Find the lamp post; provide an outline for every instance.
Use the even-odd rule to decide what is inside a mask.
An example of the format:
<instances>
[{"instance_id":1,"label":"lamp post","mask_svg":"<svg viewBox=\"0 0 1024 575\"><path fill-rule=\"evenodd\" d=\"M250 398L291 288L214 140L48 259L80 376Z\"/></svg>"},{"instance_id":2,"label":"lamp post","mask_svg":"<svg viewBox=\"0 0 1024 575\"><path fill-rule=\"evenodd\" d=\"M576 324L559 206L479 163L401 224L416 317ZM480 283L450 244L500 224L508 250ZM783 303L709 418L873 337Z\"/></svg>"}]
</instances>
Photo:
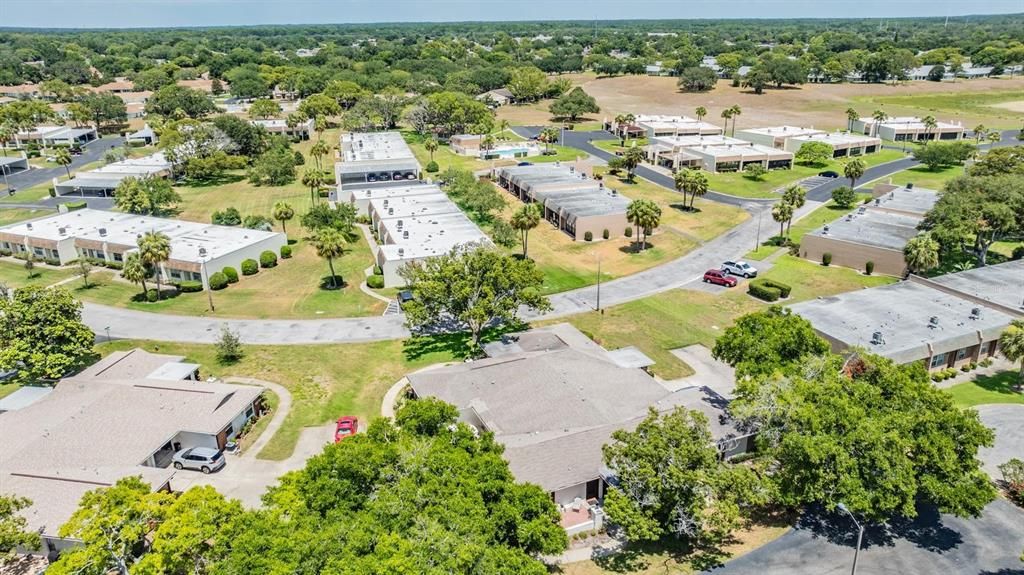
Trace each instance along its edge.
<instances>
[{"instance_id":1,"label":"lamp post","mask_svg":"<svg viewBox=\"0 0 1024 575\"><path fill-rule=\"evenodd\" d=\"M597 255L597 284L596 305L596 309L599 313L601 310L600 298L601 280L601 257L599 252Z\"/></svg>"},{"instance_id":2,"label":"lamp post","mask_svg":"<svg viewBox=\"0 0 1024 575\"><path fill-rule=\"evenodd\" d=\"M857 520L854 515L843 503L839 503L836 507L847 514L858 528L858 534L854 558L852 566L851 575L856 575L859 552L862 543L862 539L864 531L864 527Z\"/></svg>"},{"instance_id":3,"label":"lamp post","mask_svg":"<svg viewBox=\"0 0 1024 575\"><path fill-rule=\"evenodd\" d=\"M754 250L758 249L760 245L760 237L761 225L763 218L764 211L762 208L758 213L758 221L756 239Z\"/></svg>"},{"instance_id":4,"label":"lamp post","mask_svg":"<svg viewBox=\"0 0 1024 575\"><path fill-rule=\"evenodd\" d=\"M210 284L206 266L207 258L207 252L206 248L201 246L199 249L199 255L201 259L202 272L206 286L205 287L207 292L210 311L214 313L215 309L212 297L212 287Z\"/></svg>"}]
</instances>

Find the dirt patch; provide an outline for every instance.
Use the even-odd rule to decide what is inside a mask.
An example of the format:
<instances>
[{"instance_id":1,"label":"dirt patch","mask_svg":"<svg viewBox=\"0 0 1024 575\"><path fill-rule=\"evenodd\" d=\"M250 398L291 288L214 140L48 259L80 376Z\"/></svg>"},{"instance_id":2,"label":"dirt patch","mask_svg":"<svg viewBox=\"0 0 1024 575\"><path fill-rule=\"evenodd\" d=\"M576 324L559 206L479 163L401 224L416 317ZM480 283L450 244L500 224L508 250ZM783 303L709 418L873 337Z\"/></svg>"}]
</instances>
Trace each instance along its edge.
<instances>
[{"instance_id":1,"label":"dirt patch","mask_svg":"<svg viewBox=\"0 0 1024 575\"><path fill-rule=\"evenodd\" d=\"M1024 113L1024 100L1017 101L1005 102L991 105L994 107L1005 109L1010 111Z\"/></svg>"},{"instance_id":2,"label":"dirt patch","mask_svg":"<svg viewBox=\"0 0 1024 575\"><path fill-rule=\"evenodd\" d=\"M845 110L852 106L863 115L868 115L875 108L862 100L878 97L907 96L941 93L962 93L1024 89L1024 79L982 79L952 83L913 82L894 86L890 84L809 84L796 88L767 91L759 96L743 88L732 87L729 81L720 81L714 90L704 93L684 93L677 90L675 77L626 76L590 80L583 84L583 89L596 98L602 109L601 117L612 117L620 113L641 113L693 115L696 106L705 106L710 122L721 123L720 113L724 109L738 104L743 110L736 122L737 128L778 125L798 125L834 129L846 127Z\"/></svg>"}]
</instances>

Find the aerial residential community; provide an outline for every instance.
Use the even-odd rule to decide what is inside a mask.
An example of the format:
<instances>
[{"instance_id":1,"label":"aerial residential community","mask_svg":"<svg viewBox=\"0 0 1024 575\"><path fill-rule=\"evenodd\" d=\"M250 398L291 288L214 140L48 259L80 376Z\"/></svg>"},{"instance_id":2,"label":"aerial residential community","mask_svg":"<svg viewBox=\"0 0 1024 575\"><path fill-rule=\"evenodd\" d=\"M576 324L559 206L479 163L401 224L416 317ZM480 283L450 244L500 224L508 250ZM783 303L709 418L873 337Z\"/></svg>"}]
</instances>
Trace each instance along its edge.
<instances>
[{"instance_id":1,"label":"aerial residential community","mask_svg":"<svg viewBox=\"0 0 1024 575\"><path fill-rule=\"evenodd\" d=\"M569 3L307 3L317 14L283 2L138 3L13 0L0 6L0 575L413 574L630 574L814 575L832 573L1007 575L1024 572L1024 13L1018 1L994 0L956 7L721 0L698 15L676 5L644 0L620 6Z\"/></svg>"}]
</instances>

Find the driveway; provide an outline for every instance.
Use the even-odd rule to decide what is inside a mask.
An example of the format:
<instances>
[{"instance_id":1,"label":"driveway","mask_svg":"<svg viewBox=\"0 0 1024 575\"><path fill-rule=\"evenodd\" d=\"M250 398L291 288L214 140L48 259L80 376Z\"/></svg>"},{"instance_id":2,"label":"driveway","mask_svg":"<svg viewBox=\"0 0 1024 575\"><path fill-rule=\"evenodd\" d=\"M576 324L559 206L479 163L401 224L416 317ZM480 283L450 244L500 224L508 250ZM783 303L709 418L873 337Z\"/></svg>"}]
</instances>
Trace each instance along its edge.
<instances>
[{"instance_id":1,"label":"driveway","mask_svg":"<svg viewBox=\"0 0 1024 575\"><path fill-rule=\"evenodd\" d=\"M995 479L1001 479L1001 474L998 470L998 466L1013 458L1024 460L1024 405L1018 404L999 404L997 405L981 405L976 408L983 424L994 430L996 436L994 447L981 449L979 454L986 472Z\"/></svg>"},{"instance_id":2,"label":"driveway","mask_svg":"<svg viewBox=\"0 0 1024 575\"><path fill-rule=\"evenodd\" d=\"M867 527L858 565L859 573L877 575L1024 575L1024 565L1019 558L1024 545L1024 511L1003 499L998 499L987 506L979 518L965 519L939 514L932 509L921 509L917 520L890 525ZM857 533L851 521L843 516L807 512L796 527L777 539L706 574L712 575L825 575L850 573Z\"/></svg>"},{"instance_id":3,"label":"driveway","mask_svg":"<svg viewBox=\"0 0 1024 575\"><path fill-rule=\"evenodd\" d=\"M691 367L695 373L687 377L661 383L671 391L698 386L706 387L725 398L732 399L735 391L735 370L729 365L714 358L710 349L699 343L682 348L674 349L669 352Z\"/></svg>"},{"instance_id":4,"label":"driveway","mask_svg":"<svg viewBox=\"0 0 1024 575\"><path fill-rule=\"evenodd\" d=\"M8 176L9 184L17 189L26 189L43 183L50 182L53 178L66 176L67 172L64 167L59 166L52 168L35 168ZM70 167L72 172L86 164L101 160L105 152L112 147L118 147L124 145L124 139L119 136L106 136L89 143L83 147L83 154L73 157Z\"/></svg>"}]
</instances>

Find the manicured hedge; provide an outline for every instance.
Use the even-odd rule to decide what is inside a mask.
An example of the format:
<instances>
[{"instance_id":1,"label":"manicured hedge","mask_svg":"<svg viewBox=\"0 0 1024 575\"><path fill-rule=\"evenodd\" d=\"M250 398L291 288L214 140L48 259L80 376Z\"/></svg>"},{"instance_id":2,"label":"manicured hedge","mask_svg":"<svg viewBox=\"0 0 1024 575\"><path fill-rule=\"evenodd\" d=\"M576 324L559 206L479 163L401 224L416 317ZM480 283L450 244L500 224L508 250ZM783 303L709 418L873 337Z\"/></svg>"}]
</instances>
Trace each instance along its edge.
<instances>
[{"instance_id":1,"label":"manicured hedge","mask_svg":"<svg viewBox=\"0 0 1024 575\"><path fill-rule=\"evenodd\" d=\"M425 171L429 173L435 173L439 171L439 166L436 161L429 161L425 167Z\"/></svg>"},{"instance_id":2,"label":"manicured hedge","mask_svg":"<svg viewBox=\"0 0 1024 575\"><path fill-rule=\"evenodd\" d=\"M251 259L247 259L242 262L241 267L241 271L243 275L247 276L254 275L258 272L259 266L258 261Z\"/></svg>"},{"instance_id":3,"label":"manicured hedge","mask_svg":"<svg viewBox=\"0 0 1024 575\"><path fill-rule=\"evenodd\" d=\"M238 283L239 279L238 271L234 268L230 266L223 268L222 272L226 279L228 284Z\"/></svg>"},{"instance_id":4,"label":"manicured hedge","mask_svg":"<svg viewBox=\"0 0 1024 575\"><path fill-rule=\"evenodd\" d=\"M209 283L212 290L220 290L225 288L228 284L228 279L223 272L214 272L209 278Z\"/></svg>"},{"instance_id":5,"label":"manicured hedge","mask_svg":"<svg viewBox=\"0 0 1024 575\"><path fill-rule=\"evenodd\" d=\"M591 231L586 231L584 235L584 240L588 242L592 241L593 239L593 235Z\"/></svg>"},{"instance_id":6,"label":"manicured hedge","mask_svg":"<svg viewBox=\"0 0 1024 575\"><path fill-rule=\"evenodd\" d=\"M64 204L69 211L73 211L82 209L86 208L86 201L79 201L77 202L69 202Z\"/></svg>"},{"instance_id":7,"label":"manicured hedge","mask_svg":"<svg viewBox=\"0 0 1024 575\"><path fill-rule=\"evenodd\" d=\"M383 276L379 275L372 275L367 278L367 284L369 288L379 289L384 287L384 280Z\"/></svg>"},{"instance_id":8,"label":"manicured hedge","mask_svg":"<svg viewBox=\"0 0 1024 575\"><path fill-rule=\"evenodd\" d=\"M610 232L608 229L604 229L602 233L602 237L606 240L610 238Z\"/></svg>"},{"instance_id":9,"label":"manicured hedge","mask_svg":"<svg viewBox=\"0 0 1024 575\"><path fill-rule=\"evenodd\" d=\"M287 245L283 245L280 249L280 255L282 259L288 259L292 257L292 250L291 246Z\"/></svg>"},{"instance_id":10,"label":"manicured hedge","mask_svg":"<svg viewBox=\"0 0 1024 575\"><path fill-rule=\"evenodd\" d=\"M146 300L151 303L156 302L159 296L158 291L154 288L149 288L146 293Z\"/></svg>"},{"instance_id":11,"label":"manicured hedge","mask_svg":"<svg viewBox=\"0 0 1024 575\"><path fill-rule=\"evenodd\" d=\"M269 250L266 250L260 254L260 266L264 268L274 268L277 264L277 257L275 253Z\"/></svg>"},{"instance_id":12,"label":"manicured hedge","mask_svg":"<svg viewBox=\"0 0 1024 575\"><path fill-rule=\"evenodd\" d=\"M178 282L178 288L181 292L188 293L200 292L203 288L201 281L189 280Z\"/></svg>"},{"instance_id":13,"label":"manicured hedge","mask_svg":"<svg viewBox=\"0 0 1024 575\"><path fill-rule=\"evenodd\" d=\"M788 285L780 282L765 278L761 278L750 281L748 287L748 293L763 300L772 302L789 297L792 288Z\"/></svg>"},{"instance_id":14,"label":"manicured hedge","mask_svg":"<svg viewBox=\"0 0 1024 575\"><path fill-rule=\"evenodd\" d=\"M822 265L824 266L828 266L831 264L832 260L832 254L828 252L822 254Z\"/></svg>"}]
</instances>

